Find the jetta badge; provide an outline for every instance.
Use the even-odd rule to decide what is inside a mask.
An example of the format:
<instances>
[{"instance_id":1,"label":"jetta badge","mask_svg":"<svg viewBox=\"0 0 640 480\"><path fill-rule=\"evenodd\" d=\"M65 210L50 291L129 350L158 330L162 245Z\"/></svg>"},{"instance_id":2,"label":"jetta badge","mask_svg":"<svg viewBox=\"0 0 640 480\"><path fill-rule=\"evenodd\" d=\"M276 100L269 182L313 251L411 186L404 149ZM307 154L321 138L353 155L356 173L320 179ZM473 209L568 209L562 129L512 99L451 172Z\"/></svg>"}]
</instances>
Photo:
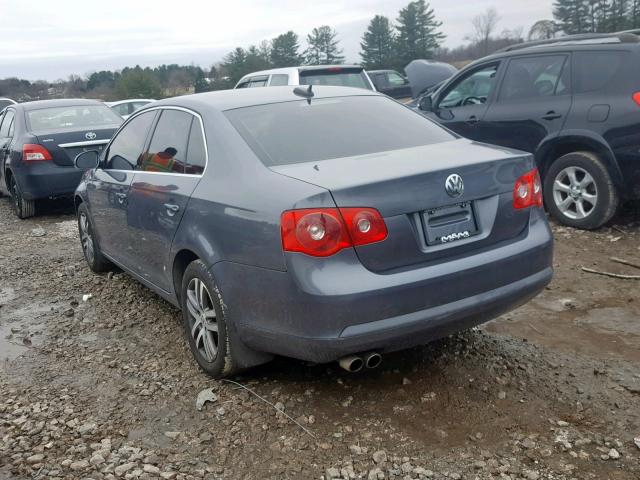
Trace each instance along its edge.
<instances>
[{"instance_id":1,"label":"jetta badge","mask_svg":"<svg viewBox=\"0 0 640 480\"><path fill-rule=\"evenodd\" d=\"M450 174L445 181L445 190L449 196L454 197L458 197L462 195L464 191L464 183L461 176L457 174Z\"/></svg>"},{"instance_id":2,"label":"jetta badge","mask_svg":"<svg viewBox=\"0 0 640 480\"><path fill-rule=\"evenodd\" d=\"M88 132L86 133L85 134L85 138L88 140L94 140L97 136L95 132Z\"/></svg>"}]
</instances>

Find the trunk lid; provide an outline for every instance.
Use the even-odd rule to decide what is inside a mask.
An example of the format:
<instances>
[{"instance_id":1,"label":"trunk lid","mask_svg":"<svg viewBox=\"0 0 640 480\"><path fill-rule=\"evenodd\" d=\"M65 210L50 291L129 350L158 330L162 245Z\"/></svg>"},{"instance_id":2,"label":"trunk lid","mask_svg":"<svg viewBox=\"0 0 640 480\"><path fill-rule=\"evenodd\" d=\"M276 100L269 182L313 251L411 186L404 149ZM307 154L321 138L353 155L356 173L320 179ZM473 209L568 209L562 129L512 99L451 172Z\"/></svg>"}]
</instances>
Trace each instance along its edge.
<instances>
[{"instance_id":1,"label":"trunk lid","mask_svg":"<svg viewBox=\"0 0 640 480\"><path fill-rule=\"evenodd\" d=\"M384 218L389 232L387 239L379 243L356 247L359 258L366 267L374 271L386 271L426 262L440 261L517 237L526 229L529 217L529 210L515 210L512 206L513 189L516 179L534 167L533 158L528 154L476 143L463 139L453 141L368 155L313 162L269 167L275 172L329 189L338 207L375 207ZM459 196L451 197L444 188L448 177L455 174L460 176L464 184L463 192Z\"/></svg>"},{"instance_id":2,"label":"trunk lid","mask_svg":"<svg viewBox=\"0 0 640 480\"><path fill-rule=\"evenodd\" d=\"M65 166L72 166L75 156L87 150L97 150L101 151L111 138L117 129L117 125L111 126L102 126L92 129L86 128L78 131L77 127L68 129L59 129L47 131L40 131L36 133L37 142L43 146L51 153L53 162L58 165Z\"/></svg>"}]
</instances>

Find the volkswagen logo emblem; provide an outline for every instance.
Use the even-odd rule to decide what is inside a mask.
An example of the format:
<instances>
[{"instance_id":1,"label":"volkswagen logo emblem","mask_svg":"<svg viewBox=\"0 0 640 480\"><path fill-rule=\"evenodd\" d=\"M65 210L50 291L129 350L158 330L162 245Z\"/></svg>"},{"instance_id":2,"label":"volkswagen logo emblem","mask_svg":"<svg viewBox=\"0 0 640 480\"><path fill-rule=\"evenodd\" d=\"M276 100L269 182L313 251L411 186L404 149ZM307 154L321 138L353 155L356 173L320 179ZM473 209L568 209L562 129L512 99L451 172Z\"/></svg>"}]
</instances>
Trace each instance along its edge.
<instances>
[{"instance_id":1,"label":"volkswagen logo emblem","mask_svg":"<svg viewBox=\"0 0 640 480\"><path fill-rule=\"evenodd\" d=\"M88 132L86 133L85 134L85 138L89 140L94 140L97 136L95 132Z\"/></svg>"},{"instance_id":2,"label":"volkswagen logo emblem","mask_svg":"<svg viewBox=\"0 0 640 480\"><path fill-rule=\"evenodd\" d=\"M464 191L464 183L461 176L457 174L450 174L445 181L445 190L449 196L454 197L458 197L462 195Z\"/></svg>"}]
</instances>

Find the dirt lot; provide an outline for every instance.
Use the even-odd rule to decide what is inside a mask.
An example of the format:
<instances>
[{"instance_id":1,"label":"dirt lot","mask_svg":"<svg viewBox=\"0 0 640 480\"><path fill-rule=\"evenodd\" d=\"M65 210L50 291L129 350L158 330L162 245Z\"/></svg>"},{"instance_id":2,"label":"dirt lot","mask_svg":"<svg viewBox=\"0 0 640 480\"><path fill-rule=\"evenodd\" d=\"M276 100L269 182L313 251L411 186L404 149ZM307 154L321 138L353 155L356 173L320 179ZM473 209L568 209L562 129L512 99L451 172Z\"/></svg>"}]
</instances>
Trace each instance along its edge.
<instances>
[{"instance_id":1,"label":"dirt lot","mask_svg":"<svg viewBox=\"0 0 640 480\"><path fill-rule=\"evenodd\" d=\"M81 255L73 213L63 207L27 221L15 220L6 198L0 200L0 479L239 478L500 479L640 479L640 282L582 273L581 266L621 273L640 274L640 270L610 262L611 255L640 263L640 211L633 205L609 228L596 232L582 232L556 227L556 277L550 287L533 302L481 328L421 348L386 356L380 369L351 375L334 365L312 366L282 358L235 379L295 419L299 426L252 394L232 384L213 381L198 371L182 336L177 310L119 271L98 277L88 270ZM218 398L198 412L195 403L199 391L211 387Z\"/></svg>"}]
</instances>

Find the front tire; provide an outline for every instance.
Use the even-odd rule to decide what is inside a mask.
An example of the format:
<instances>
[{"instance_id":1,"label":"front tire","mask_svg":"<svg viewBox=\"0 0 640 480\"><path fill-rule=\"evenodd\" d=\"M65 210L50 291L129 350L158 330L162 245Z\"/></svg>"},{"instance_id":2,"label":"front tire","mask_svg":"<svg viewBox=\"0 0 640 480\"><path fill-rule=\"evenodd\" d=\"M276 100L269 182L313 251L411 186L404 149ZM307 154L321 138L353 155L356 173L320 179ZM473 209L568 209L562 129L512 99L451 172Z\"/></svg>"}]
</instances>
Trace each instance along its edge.
<instances>
[{"instance_id":1,"label":"front tire","mask_svg":"<svg viewBox=\"0 0 640 480\"><path fill-rule=\"evenodd\" d=\"M77 212L79 233L82 248L85 259L90 269L96 273L101 273L112 269L112 264L103 255L96 239L90 215L88 209L83 202L78 207Z\"/></svg>"},{"instance_id":2,"label":"front tire","mask_svg":"<svg viewBox=\"0 0 640 480\"><path fill-rule=\"evenodd\" d=\"M220 292L213 277L202 261L196 260L188 265L183 276L181 294L181 301L184 331L192 354L200 367L205 373L216 379L227 377L237 372L237 362L233 355L234 349L229 335L224 312L221 302Z\"/></svg>"},{"instance_id":3,"label":"front tire","mask_svg":"<svg viewBox=\"0 0 640 480\"><path fill-rule=\"evenodd\" d=\"M609 221L616 213L619 202L619 196L606 165L596 154L589 152L572 152L557 159L549 168L545 175L543 194L547 210L556 220L565 225L582 229L597 229Z\"/></svg>"},{"instance_id":4,"label":"front tire","mask_svg":"<svg viewBox=\"0 0 640 480\"><path fill-rule=\"evenodd\" d=\"M14 176L12 175L9 182L9 190L14 212L18 218L25 219L35 215L35 200L28 200L24 198Z\"/></svg>"}]
</instances>

